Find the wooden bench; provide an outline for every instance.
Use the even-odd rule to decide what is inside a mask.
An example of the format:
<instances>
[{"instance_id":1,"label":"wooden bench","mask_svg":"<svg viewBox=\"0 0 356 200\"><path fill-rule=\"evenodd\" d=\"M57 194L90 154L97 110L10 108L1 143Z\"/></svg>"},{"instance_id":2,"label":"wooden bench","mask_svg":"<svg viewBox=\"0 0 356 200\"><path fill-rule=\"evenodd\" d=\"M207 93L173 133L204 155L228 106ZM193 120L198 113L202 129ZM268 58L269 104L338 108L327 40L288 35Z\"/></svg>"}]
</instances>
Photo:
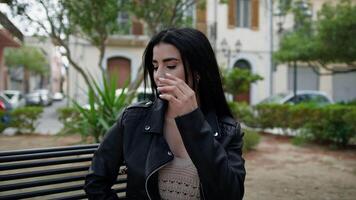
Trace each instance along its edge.
<instances>
[{"instance_id":1,"label":"wooden bench","mask_svg":"<svg viewBox=\"0 0 356 200\"><path fill-rule=\"evenodd\" d=\"M98 148L98 144L83 145L35 149L10 151L6 151L0 152L0 200L9 199L9 200L29 198L34 199L87 199L83 189L84 184L84 180L91 162L94 151ZM119 197L125 198L127 177L126 174L119 174L118 178L113 188L117 193Z\"/></svg>"}]
</instances>

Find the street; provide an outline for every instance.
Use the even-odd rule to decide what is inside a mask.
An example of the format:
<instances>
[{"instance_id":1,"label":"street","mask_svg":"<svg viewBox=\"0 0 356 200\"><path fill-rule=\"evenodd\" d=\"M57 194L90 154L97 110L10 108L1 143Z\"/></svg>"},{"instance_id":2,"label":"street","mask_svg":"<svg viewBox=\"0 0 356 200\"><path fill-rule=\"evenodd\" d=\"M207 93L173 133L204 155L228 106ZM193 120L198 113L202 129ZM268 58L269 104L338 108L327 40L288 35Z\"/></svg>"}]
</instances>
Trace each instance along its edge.
<instances>
[{"instance_id":1,"label":"street","mask_svg":"<svg viewBox=\"0 0 356 200\"><path fill-rule=\"evenodd\" d=\"M45 134L53 135L58 133L61 129L63 125L58 121L57 113L57 109L66 106L66 99L65 99L61 101L54 101L52 105L47 107L44 107L44 111L41 116L41 117L38 121L39 123L37 127L35 132L37 133L47 135Z\"/></svg>"},{"instance_id":2,"label":"street","mask_svg":"<svg viewBox=\"0 0 356 200\"><path fill-rule=\"evenodd\" d=\"M63 125L59 122L57 115L57 109L62 107L66 107L66 99L65 99L61 101L54 101L52 105L50 106L44 107L44 110L40 118L37 123L39 124L36 128L35 132L36 134L47 135L54 135L58 133L61 129ZM5 135L14 135L17 129L13 128L8 128L3 131L4 136Z\"/></svg>"}]
</instances>

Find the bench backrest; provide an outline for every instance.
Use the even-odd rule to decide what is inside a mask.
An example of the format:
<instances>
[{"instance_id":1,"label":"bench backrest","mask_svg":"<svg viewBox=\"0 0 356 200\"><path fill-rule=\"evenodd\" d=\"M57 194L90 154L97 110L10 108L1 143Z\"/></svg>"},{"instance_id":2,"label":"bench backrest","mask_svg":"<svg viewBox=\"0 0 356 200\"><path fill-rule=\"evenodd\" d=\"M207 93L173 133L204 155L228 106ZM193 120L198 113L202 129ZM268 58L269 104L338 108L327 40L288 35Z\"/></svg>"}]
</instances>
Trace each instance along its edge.
<instances>
[{"instance_id":1,"label":"bench backrest","mask_svg":"<svg viewBox=\"0 0 356 200\"><path fill-rule=\"evenodd\" d=\"M47 148L24 150L0 152L0 200L7 199L18 199L40 197L40 199L85 199L86 196L83 190L84 182L85 177L88 171L93 154L99 144L93 144L91 145L82 145L63 147ZM113 187L120 197L124 197L126 189L126 174L118 176L116 183Z\"/></svg>"}]
</instances>

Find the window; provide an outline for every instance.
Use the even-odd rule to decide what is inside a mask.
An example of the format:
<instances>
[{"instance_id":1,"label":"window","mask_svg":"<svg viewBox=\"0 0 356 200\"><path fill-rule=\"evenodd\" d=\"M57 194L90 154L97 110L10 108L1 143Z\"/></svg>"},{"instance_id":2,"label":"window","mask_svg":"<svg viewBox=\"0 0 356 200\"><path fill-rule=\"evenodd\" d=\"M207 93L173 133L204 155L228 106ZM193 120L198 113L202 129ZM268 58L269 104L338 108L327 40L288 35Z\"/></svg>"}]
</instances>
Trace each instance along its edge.
<instances>
[{"instance_id":1,"label":"window","mask_svg":"<svg viewBox=\"0 0 356 200\"><path fill-rule=\"evenodd\" d=\"M236 26L239 27L243 27L248 28L250 27L251 9L251 1L249 0L237 0L237 6L236 11L237 9L236 20Z\"/></svg>"},{"instance_id":2,"label":"window","mask_svg":"<svg viewBox=\"0 0 356 200\"><path fill-rule=\"evenodd\" d=\"M254 30L258 30L259 20L259 1L261 0L229 0L228 3L228 27L230 28L241 27L246 28L250 28Z\"/></svg>"}]
</instances>

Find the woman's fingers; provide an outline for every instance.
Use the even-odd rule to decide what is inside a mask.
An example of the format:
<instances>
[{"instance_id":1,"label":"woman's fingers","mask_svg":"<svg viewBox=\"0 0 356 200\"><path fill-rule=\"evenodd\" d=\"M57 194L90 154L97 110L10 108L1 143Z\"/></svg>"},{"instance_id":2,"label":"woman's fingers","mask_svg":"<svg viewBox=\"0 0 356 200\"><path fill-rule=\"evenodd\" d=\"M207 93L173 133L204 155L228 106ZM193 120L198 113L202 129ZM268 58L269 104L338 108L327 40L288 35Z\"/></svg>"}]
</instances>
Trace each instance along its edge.
<instances>
[{"instance_id":1,"label":"woman's fingers","mask_svg":"<svg viewBox=\"0 0 356 200\"><path fill-rule=\"evenodd\" d=\"M160 93L159 97L166 100L170 102L170 105L176 116L179 116L188 113L192 111L198 107L195 95L195 93L184 81L172 75L168 74L166 74L166 78L161 78L159 79L163 86L161 86L157 88Z\"/></svg>"},{"instance_id":2,"label":"woman's fingers","mask_svg":"<svg viewBox=\"0 0 356 200\"><path fill-rule=\"evenodd\" d=\"M168 101L175 104L180 103L179 99L178 99L174 96L170 94L164 93L166 94L160 94L159 96L160 98Z\"/></svg>"},{"instance_id":3,"label":"woman's fingers","mask_svg":"<svg viewBox=\"0 0 356 200\"><path fill-rule=\"evenodd\" d=\"M166 78L160 78L160 81L165 84L168 85L173 85L180 89L182 92L182 93L187 95L192 93L193 92L194 94L194 91L182 80L168 73L166 73Z\"/></svg>"},{"instance_id":4,"label":"woman's fingers","mask_svg":"<svg viewBox=\"0 0 356 200\"><path fill-rule=\"evenodd\" d=\"M172 95L179 99L180 98L184 96L184 95L180 89L174 85L169 85L160 87L157 88L160 93L163 94L167 93Z\"/></svg>"}]
</instances>

